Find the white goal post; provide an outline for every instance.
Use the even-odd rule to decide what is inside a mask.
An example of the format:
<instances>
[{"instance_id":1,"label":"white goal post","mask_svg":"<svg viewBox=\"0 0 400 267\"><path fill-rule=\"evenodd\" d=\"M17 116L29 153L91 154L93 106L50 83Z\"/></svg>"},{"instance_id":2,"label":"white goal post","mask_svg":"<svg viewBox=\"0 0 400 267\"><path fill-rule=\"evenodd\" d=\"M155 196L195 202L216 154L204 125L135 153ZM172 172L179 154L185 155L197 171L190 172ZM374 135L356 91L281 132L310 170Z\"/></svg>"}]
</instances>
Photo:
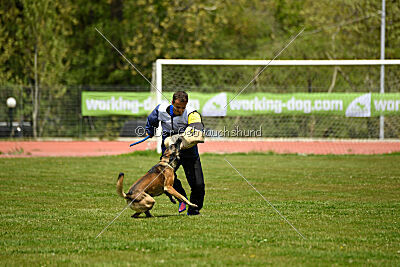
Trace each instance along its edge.
<instances>
[{"instance_id":1,"label":"white goal post","mask_svg":"<svg viewBox=\"0 0 400 267\"><path fill-rule=\"evenodd\" d=\"M163 80L165 68L172 65L179 66L179 65L184 66L181 68L186 68L190 66L253 66L258 68L267 66L264 72L261 76L269 72L271 68L279 66L284 67L302 66L304 67L319 66L323 67L332 66L352 66L356 67L360 66L371 67L377 67L391 65L396 65L400 68L400 59L372 60L272 60L229 60L199 59L158 59L155 63L155 70L152 75L155 75L155 80L153 76L153 81L155 81L157 90L152 90L156 95L157 104L161 103L163 99L162 93L164 88ZM243 86L245 83L250 81L254 76L249 75L241 84L237 84L237 86ZM327 83L328 85L332 82L328 79ZM160 143L156 147L160 148ZM161 137L158 141L161 142ZM246 93L246 89L245 91L242 93ZM379 130L383 132L383 129Z\"/></svg>"}]
</instances>

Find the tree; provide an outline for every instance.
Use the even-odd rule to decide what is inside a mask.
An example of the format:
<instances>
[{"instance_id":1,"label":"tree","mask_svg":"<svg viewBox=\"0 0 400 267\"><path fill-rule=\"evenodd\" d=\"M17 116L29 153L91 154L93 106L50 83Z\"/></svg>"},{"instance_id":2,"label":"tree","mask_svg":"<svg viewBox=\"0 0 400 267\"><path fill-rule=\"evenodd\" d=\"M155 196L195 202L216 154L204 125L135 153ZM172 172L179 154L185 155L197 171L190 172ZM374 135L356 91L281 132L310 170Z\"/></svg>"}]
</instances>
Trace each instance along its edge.
<instances>
[{"instance_id":1,"label":"tree","mask_svg":"<svg viewBox=\"0 0 400 267\"><path fill-rule=\"evenodd\" d=\"M64 73L68 71L69 67L69 51L67 43L65 41L65 37L71 34L71 25L74 21L72 14L74 9L70 2L62 3L58 1L40 0L23 0L16 5L19 10L21 26L23 26L15 35L18 51L20 54L16 59L22 67L20 78L23 83L33 85L33 107L32 116L34 137L38 137L43 130L48 119L52 117L53 100L63 97L66 91L65 85L63 83ZM43 116L39 123L39 115ZM40 110L40 106L47 108Z\"/></svg>"}]
</instances>

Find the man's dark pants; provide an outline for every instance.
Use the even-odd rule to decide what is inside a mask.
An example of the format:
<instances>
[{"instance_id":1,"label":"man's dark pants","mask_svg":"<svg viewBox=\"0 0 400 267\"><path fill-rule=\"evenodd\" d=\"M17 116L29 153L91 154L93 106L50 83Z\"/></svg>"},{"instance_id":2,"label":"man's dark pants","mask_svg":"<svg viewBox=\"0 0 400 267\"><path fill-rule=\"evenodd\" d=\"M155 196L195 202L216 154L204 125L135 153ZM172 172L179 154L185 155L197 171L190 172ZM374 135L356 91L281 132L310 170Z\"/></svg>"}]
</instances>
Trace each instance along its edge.
<instances>
[{"instance_id":1,"label":"man's dark pants","mask_svg":"<svg viewBox=\"0 0 400 267\"><path fill-rule=\"evenodd\" d=\"M205 193L205 189L204 178L201 165L200 157L198 153L197 146L195 146L189 149L181 151L180 159L178 164L176 170L182 165L188 182L190 186L191 190L190 201L198 206L198 208L189 207L188 214L196 214L203 206L204 199ZM187 196L181 182L175 173L175 178L173 187L181 194L187 198Z\"/></svg>"}]
</instances>

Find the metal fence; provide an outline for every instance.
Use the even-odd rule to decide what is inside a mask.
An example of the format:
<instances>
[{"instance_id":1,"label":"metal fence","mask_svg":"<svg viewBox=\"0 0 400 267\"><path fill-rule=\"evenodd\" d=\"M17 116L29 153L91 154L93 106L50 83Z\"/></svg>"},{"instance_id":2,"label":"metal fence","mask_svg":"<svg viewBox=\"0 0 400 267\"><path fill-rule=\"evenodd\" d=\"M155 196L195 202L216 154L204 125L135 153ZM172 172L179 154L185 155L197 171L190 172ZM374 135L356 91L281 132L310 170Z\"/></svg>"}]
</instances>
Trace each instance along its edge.
<instances>
[{"instance_id":1,"label":"metal fence","mask_svg":"<svg viewBox=\"0 0 400 267\"><path fill-rule=\"evenodd\" d=\"M102 139L113 139L118 137L131 136L135 136L134 130L138 125L145 126L146 117L117 116L85 117L81 116L81 95L82 91L114 91L137 92L149 92L149 88L144 87L124 86L79 86L60 88L54 91L62 92L62 96L53 92L52 87L38 87L39 95L37 118L36 123L33 115L35 108L34 93L36 89L32 86L16 86L12 85L0 87L0 137L22 137L27 138L34 137L36 127L36 137L54 137L87 138L94 137ZM16 107L10 111L6 104L6 100L10 97L14 97L17 103ZM12 128L10 126L10 117L11 113L13 120Z\"/></svg>"},{"instance_id":2,"label":"metal fence","mask_svg":"<svg viewBox=\"0 0 400 267\"><path fill-rule=\"evenodd\" d=\"M81 116L81 91L95 91L150 92L150 87L118 86L78 86L53 89L49 87L39 87L39 95L37 121L33 120L34 106L34 88L29 86L1 86L0 91L0 138L14 137L29 138L34 137L36 128L36 138L49 137L88 138L113 139L120 137L130 137L137 136L135 129L139 126L145 126L146 117L123 116L111 116L91 117ZM345 119L339 116L303 116L273 115L265 116L241 117L203 117L204 124L212 137L213 131L238 126L242 129L257 129L262 128L262 137L270 137L339 138L374 139L379 138L379 117L363 118L349 118ZM400 139L400 116L386 116L385 121L385 138ZM12 111L13 122L11 128L10 121L11 112L6 105L7 97L15 97L17 104ZM393 87L391 92L398 92L399 87ZM54 91L63 93L58 95ZM190 88L196 91L201 90Z\"/></svg>"}]
</instances>

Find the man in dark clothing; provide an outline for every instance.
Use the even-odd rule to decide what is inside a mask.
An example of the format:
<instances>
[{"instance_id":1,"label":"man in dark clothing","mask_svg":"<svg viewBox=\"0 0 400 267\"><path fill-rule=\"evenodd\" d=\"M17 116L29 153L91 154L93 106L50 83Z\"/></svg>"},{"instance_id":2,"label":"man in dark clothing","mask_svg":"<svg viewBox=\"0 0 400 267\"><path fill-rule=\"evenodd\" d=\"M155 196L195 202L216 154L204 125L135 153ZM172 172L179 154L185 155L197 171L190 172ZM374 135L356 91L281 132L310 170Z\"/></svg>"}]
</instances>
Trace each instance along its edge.
<instances>
[{"instance_id":1,"label":"man in dark clothing","mask_svg":"<svg viewBox=\"0 0 400 267\"><path fill-rule=\"evenodd\" d=\"M183 136L186 146L181 150L179 163L175 171L182 165L188 182L191 189L190 201L198 206L198 208L188 207L187 215L200 215L199 211L203 206L205 191L204 179L197 144L198 142L205 142L202 133L204 126L200 115L196 110L191 107L187 107L188 99L188 95L183 91L179 91L173 94L172 104L161 104L156 107L147 118L146 130L147 134L151 137L155 135L155 131L161 121L162 129L162 154L166 150L165 142L169 143L172 136L179 134ZM173 187L181 194L186 197L186 193L175 173L175 179ZM198 138L185 138L188 132L192 132L200 133L204 141L199 141ZM186 208L186 204L180 201L179 206L179 212L183 212Z\"/></svg>"}]
</instances>

